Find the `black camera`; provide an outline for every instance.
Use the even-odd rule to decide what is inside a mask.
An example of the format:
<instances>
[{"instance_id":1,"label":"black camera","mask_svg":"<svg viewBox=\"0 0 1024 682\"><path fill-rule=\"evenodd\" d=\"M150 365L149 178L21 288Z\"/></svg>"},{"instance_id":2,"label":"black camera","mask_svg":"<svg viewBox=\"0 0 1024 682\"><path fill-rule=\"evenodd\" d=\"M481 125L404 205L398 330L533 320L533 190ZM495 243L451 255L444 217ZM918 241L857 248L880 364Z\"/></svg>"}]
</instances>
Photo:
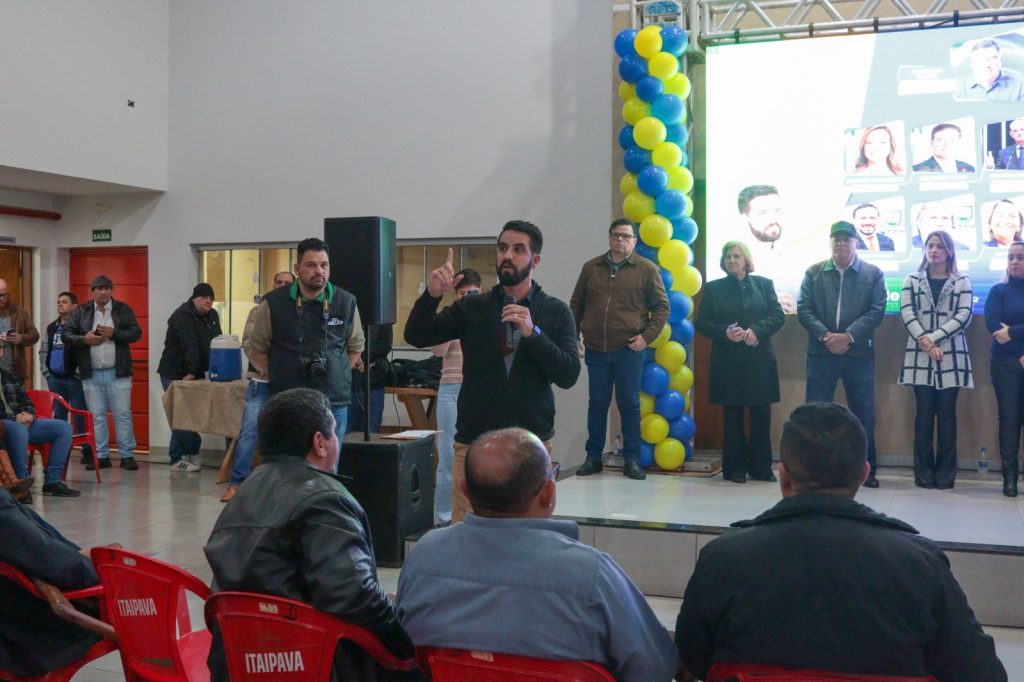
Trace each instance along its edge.
<instances>
[{"instance_id":1,"label":"black camera","mask_svg":"<svg viewBox=\"0 0 1024 682\"><path fill-rule=\"evenodd\" d=\"M324 381L327 377L327 359L325 355L320 354L313 356L308 356L304 355L300 356L300 368L303 376L311 378L317 381Z\"/></svg>"}]
</instances>

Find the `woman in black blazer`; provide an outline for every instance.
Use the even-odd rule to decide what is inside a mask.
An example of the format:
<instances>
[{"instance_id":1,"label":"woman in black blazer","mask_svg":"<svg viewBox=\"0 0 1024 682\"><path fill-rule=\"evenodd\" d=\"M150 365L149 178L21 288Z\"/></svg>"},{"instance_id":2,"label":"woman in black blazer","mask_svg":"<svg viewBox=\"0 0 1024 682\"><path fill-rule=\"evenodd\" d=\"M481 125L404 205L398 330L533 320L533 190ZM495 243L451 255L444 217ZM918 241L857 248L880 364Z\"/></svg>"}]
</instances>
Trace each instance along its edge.
<instances>
[{"instance_id":1,"label":"woman in black blazer","mask_svg":"<svg viewBox=\"0 0 1024 682\"><path fill-rule=\"evenodd\" d=\"M696 330L712 341L710 369L710 403L723 405L723 477L736 483L745 483L747 475L756 480L776 481L772 472L771 421L771 404L780 401L778 372L770 338L781 328L784 318L772 280L751 274L755 268L748 248L743 242L729 241L723 247L720 266L729 276L706 284L695 324ZM748 443L744 431L744 408L750 411L751 434Z\"/></svg>"}]
</instances>

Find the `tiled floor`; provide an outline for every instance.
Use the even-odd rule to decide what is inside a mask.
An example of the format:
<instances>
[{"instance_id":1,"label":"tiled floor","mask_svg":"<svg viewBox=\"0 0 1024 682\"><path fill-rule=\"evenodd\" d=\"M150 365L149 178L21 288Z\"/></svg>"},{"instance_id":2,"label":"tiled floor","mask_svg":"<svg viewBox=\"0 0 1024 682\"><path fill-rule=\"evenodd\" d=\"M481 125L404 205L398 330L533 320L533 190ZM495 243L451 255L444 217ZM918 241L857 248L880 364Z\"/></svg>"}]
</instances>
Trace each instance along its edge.
<instances>
[{"instance_id":1,"label":"tiled floor","mask_svg":"<svg viewBox=\"0 0 1024 682\"><path fill-rule=\"evenodd\" d=\"M215 470L206 469L197 474L170 471L165 464L149 464L141 460L139 472L126 472L116 467L103 471L104 483L98 486L91 474L72 464L68 483L84 492L79 499L44 498L36 484L34 509L83 547L114 542L184 567L208 583L212 575L201 550L223 505L218 500L225 487L214 485ZM636 518L717 526L754 515L779 499L777 484L751 483L741 486L712 479L652 476L643 482L626 481L619 475L605 474L588 479L569 478L558 484L558 513L565 515ZM980 483L960 479L954 492L918 491L907 480L908 471L883 471L880 490L863 490L858 499L881 511L890 512L915 525L927 535L941 539L1024 545L1024 522L1017 502L1002 498L996 480ZM1024 680L1024 629L985 628L996 639L998 651L1013 680ZM75 675L76 682L113 682L125 679L116 652L94 662ZM672 629L679 606L679 600L653 598L649 599L665 626ZM380 569L380 579L386 591L395 591L399 569ZM193 623L202 625L201 605L192 603Z\"/></svg>"},{"instance_id":2,"label":"tiled floor","mask_svg":"<svg viewBox=\"0 0 1024 682\"><path fill-rule=\"evenodd\" d=\"M557 515L648 521L724 527L735 521L754 517L777 503L781 497L778 483L752 481L739 485L723 480L720 476L708 478L661 475L649 475L645 481L631 481L620 474L607 471L591 478L570 477L558 484ZM861 488L856 500L879 511L909 523L926 536L939 541L1024 546L1024 496L1013 499L1002 497L999 473L980 481L971 472L960 472L954 490L925 490L914 486L912 470L906 469L881 469L878 476L881 486L877 489Z\"/></svg>"}]
</instances>

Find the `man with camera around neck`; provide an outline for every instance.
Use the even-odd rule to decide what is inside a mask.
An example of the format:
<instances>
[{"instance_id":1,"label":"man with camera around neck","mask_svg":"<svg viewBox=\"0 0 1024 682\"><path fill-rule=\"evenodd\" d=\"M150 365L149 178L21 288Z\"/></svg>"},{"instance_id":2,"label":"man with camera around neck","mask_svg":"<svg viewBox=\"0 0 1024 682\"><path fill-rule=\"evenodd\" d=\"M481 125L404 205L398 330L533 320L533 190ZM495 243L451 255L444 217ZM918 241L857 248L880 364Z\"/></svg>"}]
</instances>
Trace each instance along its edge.
<instances>
[{"instance_id":1,"label":"man with camera around neck","mask_svg":"<svg viewBox=\"0 0 1024 682\"><path fill-rule=\"evenodd\" d=\"M320 239L309 238L299 242L294 270L297 280L290 285L277 288L266 295L256 311L250 341L249 360L261 373L269 377L269 394L273 395L292 388L312 388L320 391L329 397L339 440L346 432L348 407L351 401L352 368L359 368L365 341L354 295L329 283L330 271L328 245Z\"/></svg>"}]
</instances>

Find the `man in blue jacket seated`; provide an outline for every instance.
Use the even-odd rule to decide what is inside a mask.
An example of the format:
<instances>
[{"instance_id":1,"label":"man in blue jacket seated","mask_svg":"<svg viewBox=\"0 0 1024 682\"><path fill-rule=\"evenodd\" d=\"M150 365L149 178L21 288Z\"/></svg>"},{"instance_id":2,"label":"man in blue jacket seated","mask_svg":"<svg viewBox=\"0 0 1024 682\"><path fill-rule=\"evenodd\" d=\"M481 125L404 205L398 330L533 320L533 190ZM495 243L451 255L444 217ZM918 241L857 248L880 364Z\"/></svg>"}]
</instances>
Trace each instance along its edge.
<instances>
[{"instance_id":1,"label":"man in blue jacket seated","mask_svg":"<svg viewBox=\"0 0 1024 682\"><path fill-rule=\"evenodd\" d=\"M855 674L918 677L933 675L940 680L999 682L1008 679L990 637L982 631L941 549L908 525L853 501L858 488L869 474L864 430L849 409L832 403L810 403L796 408L783 428L779 477L783 500L757 518L732 524L741 530L729 532L704 546L688 585L675 630L676 643L686 669L703 680L714 662L739 663L815 669Z\"/></svg>"},{"instance_id":2,"label":"man in blue jacket seated","mask_svg":"<svg viewBox=\"0 0 1024 682\"><path fill-rule=\"evenodd\" d=\"M252 472L223 510L204 549L213 573L213 591L245 591L279 596L311 604L317 610L372 631L395 656L403 660L413 657L413 645L399 624L394 604L379 585L367 518L363 509L334 474L340 451L332 408L326 393L314 389L298 388L281 392L267 400L258 419L258 441L265 462ZM357 645L342 639L334 655L336 679L364 681L422 679L418 672L392 673L383 670ZM229 680L219 630L212 628L213 638L208 664L213 682Z\"/></svg>"},{"instance_id":3,"label":"man in blue jacket seated","mask_svg":"<svg viewBox=\"0 0 1024 682\"><path fill-rule=\"evenodd\" d=\"M53 611L49 603L32 595L5 579L0 579L0 671L27 676L37 676L60 668L82 657L88 649L100 639L97 635L59 618ZM31 578L37 578L64 591L80 589L100 583L89 558L80 553L78 548L32 511L18 503L6 490L0 489L0 561L10 564Z\"/></svg>"},{"instance_id":4,"label":"man in blue jacket seated","mask_svg":"<svg viewBox=\"0 0 1024 682\"><path fill-rule=\"evenodd\" d=\"M464 522L429 532L417 543L404 563L400 576L397 599L400 621L416 645L479 650L548 659L592 661L608 669L619 681L662 682L673 679L679 664L670 638L642 595L609 555L579 542L576 522L550 519L555 507L555 479L557 473L540 438L522 428L508 428L482 434L469 448L462 485L473 509Z\"/></svg>"}]
</instances>

